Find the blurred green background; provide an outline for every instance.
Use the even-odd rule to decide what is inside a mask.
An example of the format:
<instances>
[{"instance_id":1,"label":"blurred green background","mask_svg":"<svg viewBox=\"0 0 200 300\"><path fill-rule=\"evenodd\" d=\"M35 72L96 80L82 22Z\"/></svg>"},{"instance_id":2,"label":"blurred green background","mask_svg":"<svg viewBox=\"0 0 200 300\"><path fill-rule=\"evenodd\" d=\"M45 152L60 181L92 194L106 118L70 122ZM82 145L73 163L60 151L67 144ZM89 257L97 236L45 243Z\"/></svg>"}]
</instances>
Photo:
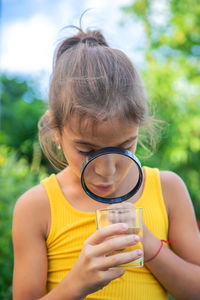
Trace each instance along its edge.
<instances>
[{"instance_id":1,"label":"blurred green background","mask_svg":"<svg viewBox=\"0 0 200 300\"><path fill-rule=\"evenodd\" d=\"M144 54L145 62L140 71L146 87L148 97L151 102L156 118L165 121L162 125L162 134L158 139L156 152L151 157L145 158L146 152L139 146L137 153L143 164L150 166L171 170L179 174L184 180L190 193L198 221L200 217L200 200L199 193L200 173L199 169L200 161L200 37L200 5L198 0L170 0L161 11L156 6L157 1L135 0L132 5L122 8L124 12L124 19L121 23L129 21L132 27L137 20L144 26L146 42L144 48L138 50ZM37 121L46 109L46 104L42 99L38 99L36 84L32 84L27 77L11 77L7 74L1 74L0 79L1 97L0 142L0 300L7 300L12 299L11 287L12 283L13 255L11 237L11 228L13 207L18 197L26 190L36 184L53 170L41 152L37 136Z\"/></svg>"}]
</instances>

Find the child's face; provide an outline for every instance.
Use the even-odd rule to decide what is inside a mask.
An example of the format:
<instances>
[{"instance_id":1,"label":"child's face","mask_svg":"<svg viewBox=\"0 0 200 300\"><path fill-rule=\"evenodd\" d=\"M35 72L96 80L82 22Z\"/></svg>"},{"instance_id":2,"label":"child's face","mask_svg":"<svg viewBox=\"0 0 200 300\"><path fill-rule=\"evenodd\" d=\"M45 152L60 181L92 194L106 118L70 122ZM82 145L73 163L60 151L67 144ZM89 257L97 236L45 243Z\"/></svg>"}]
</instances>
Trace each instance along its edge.
<instances>
[{"instance_id":1,"label":"child's face","mask_svg":"<svg viewBox=\"0 0 200 300\"><path fill-rule=\"evenodd\" d=\"M131 125L116 118L108 121L99 122L95 127L95 130L90 122L82 122L83 125L80 132L79 125L79 120L74 116L70 122L70 126L66 126L63 130L61 139L62 147L70 169L79 180L80 178L80 172L82 164L87 156L93 151L106 147L118 147L130 150L130 151L135 152L137 143L138 135L138 126L131 124ZM113 173L113 178L107 178L108 174L108 168L106 164L105 165L106 168L101 167L101 174L94 171L94 174L92 176L93 184L101 184L101 182L113 181L114 175Z\"/></svg>"}]
</instances>

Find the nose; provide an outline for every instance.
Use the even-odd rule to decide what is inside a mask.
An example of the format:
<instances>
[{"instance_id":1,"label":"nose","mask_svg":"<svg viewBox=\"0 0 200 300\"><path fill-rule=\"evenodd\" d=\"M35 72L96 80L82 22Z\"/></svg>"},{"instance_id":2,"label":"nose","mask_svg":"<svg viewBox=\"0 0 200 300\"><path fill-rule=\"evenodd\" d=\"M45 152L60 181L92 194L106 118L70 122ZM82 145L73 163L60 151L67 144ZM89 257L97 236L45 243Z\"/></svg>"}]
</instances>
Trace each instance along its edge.
<instances>
[{"instance_id":1,"label":"nose","mask_svg":"<svg viewBox=\"0 0 200 300\"><path fill-rule=\"evenodd\" d=\"M112 177L115 174L116 170L116 164L114 158L113 159L112 155L107 154L100 157L99 156L97 160L96 158L94 169L95 169L95 173L101 176L101 177L108 178Z\"/></svg>"}]
</instances>

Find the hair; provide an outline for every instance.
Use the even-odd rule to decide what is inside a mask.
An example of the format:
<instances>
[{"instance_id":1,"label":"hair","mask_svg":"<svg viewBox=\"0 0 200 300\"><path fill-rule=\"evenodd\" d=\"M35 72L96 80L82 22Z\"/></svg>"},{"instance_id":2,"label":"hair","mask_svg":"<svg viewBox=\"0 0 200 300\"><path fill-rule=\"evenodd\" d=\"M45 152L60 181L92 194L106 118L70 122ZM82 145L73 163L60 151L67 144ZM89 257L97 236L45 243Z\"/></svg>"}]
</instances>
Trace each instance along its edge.
<instances>
[{"instance_id":1,"label":"hair","mask_svg":"<svg viewBox=\"0 0 200 300\"><path fill-rule=\"evenodd\" d=\"M117 117L128 123L133 123L141 127L148 124L150 119L148 114L145 90L139 74L130 59L121 51L116 49L110 48L101 31L97 30L88 30L85 32L80 28L74 26L79 33L63 40L58 46L55 52L54 65L52 77L50 86L48 110L50 114L46 114L39 120L39 138L42 149L49 160L57 169L63 169L66 165L66 160L62 151L58 149L56 141L55 132L62 134L63 129L66 124L70 124L70 120L75 114L78 118L80 127L84 120L90 120L95 124Z\"/></svg>"}]
</instances>

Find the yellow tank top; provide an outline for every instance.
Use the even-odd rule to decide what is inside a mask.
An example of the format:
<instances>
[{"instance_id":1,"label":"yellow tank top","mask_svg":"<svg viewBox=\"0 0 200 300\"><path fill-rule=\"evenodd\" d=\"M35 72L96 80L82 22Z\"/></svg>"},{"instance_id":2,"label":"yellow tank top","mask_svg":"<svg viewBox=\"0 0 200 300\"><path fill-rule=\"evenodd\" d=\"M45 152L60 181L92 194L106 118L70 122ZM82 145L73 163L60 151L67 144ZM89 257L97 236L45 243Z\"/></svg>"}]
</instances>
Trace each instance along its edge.
<instances>
[{"instance_id":1,"label":"yellow tank top","mask_svg":"<svg viewBox=\"0 0 200 300\"><path fill-rule=\"evenodd\" d=\"M48 263L47 292L51 290L64 278L74 265L81 251L84 242L96 229L95 216L95 212L82 212L71 206L65 198L61 190L55 175L53 174L41 182L45 188L50 202L51 212L51 227L49 235L46 242L47 247ZM165 289L159 283L148 269L145 266L140 268L128 268L122 278L114 280L101 290L87 296L86 299L91 300L164 300L168 299L168 295ZM144 167L145 173L145 182L143 192L140 199L134 204L139 207L143 207L143 218L145 223L152 233L160 239L167 239L168 227L168 219L163 199L160 182L159 171L155 169Z\"/></svg>"}]
</instances>

